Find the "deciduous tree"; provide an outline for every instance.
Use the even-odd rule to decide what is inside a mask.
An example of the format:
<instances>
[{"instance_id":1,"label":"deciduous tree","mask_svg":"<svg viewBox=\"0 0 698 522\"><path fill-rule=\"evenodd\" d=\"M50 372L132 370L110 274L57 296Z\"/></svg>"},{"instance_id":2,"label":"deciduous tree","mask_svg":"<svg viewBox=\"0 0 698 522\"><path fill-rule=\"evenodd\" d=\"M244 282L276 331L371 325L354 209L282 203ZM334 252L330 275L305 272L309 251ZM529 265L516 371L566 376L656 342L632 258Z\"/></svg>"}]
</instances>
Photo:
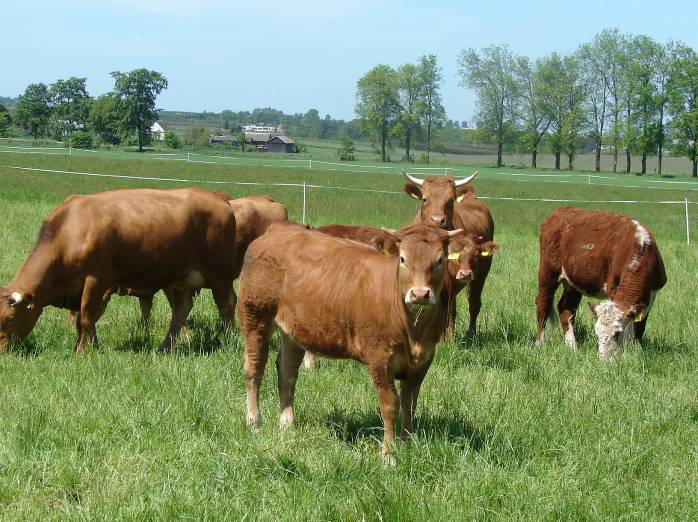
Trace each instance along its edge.
<instances>
[{"instance_id":1,"label":"deciduous tree","mask_svg":"<svg viewBox=\"0 0 698 522\"><path fill-rule=\"evenodd\" d=\"M155 101L157 97L168 85L167 79L158 72L141 68L125 73L117 71L111 73L115 81L114 93L119 99L123 108L122 129L133 129L137 134L139 151L143 151L143 146L150 141L150 128L157 119L157 110L155 106Z\"/></svg>"},{"instance_id":2,"label":"deciduous tree","mask_svg":"<svg viewBox=\"0 0 698 522\"><path fill-rule=\"evenodd\" d=\"M86 88L86 78L72 77L66 80L58 80L50 86L50 92L52 112L52 121L51 128L56 136L68 135L77 130L84 130L87 126L92 99L89 95Z\"/></svg>"},{"instance_id":3,"label":"deciduous tree","mask_svg":"<svg viewBox=\"0 0 698 522\"><path fill-rule=\"evenodd\" d=\"M541 73L542 60L531 63L528 57L520 56L515 59L515 77L520 86L521 100L519 116L522 123L523 131L521 136L525 150L531 153L531 167L536 168L538 149L541 141L551 124L551 117L550 112L545 110L545 97L547 86L544 81L550 78Z\"/></svg>"},{"instance_id":4,"label":"deciduous tree","mask_svg":"<svg viewBox=\"0 0 698 522\"><path fill-rule=\"evenodd\" d=\"M419 108L420 94L422 90L421 80L418 67L412 64L405 64L397 68L398 82L398 88L402 110L398 122L400 134L405 140L405 160L412 161L411 150L412 141L419 122Z\"/></svg>"},{"instance_id":5,"label":"deciduous tree","mask_svg":"<svg viewBox=\"0 0 698 522\"><path fill-rule=\"evenodd\" d=\"M12 122L12 119L6 107L2 104L0 104L0 136L6 136L8 130Z\"/></svg>"},{"instance_id":6,"label":"deciduous tree","mask_svg":"<svg viewBox=\"0 0 698 522\"><path fill-rule=\"evenodd\" d=\"M514 75L514 59L507 45L486 47L479 53L471 48L461 51L458 59L460 86L473 89L477 92L479 123L494 135L497 147L497 167L502 166L502 155L503 145L508 133L514 128L519 91Z\"/></svg>"},{"instance_id":7,"label":"deciduous tree","mask_svg":"<svg viewBox=\"0 0 698 522\"><path fill-rule=\"evenodd\" d=\"M389 133L399 118L401 109L398 91L398 79L396 71L387 65L378 65L369 71L357 81L357 102L355 111L364 121L373 137L380 142L381 161L386 162L386 145Z\"/></svg>"},{"instance_id":8,"label":"deciduous tree","mask_svg":"<svg viewBox=\"0 0 698 522\"><path fill-rule=\"evenodd\" d=\"M676 47L675 58L672 62L669 79L669 108L672 118L670 124L671 134L676 152L687 157L692 162L692 176L698 178L698 55L693 49L686 46L682 45Z\"/></svg>"},{"instance_id":9,"label":"deciduous tree","mask_svg":"<svg viewBox=\"0 0 698 522\"><path fill-rule=\"evenodd\" d=\"M88 122L91 130L99 136L103 143L114 145L120 143L122 138L122 133L121 124L124 111L118 98L112 94L106 94L99 97L91 104Z\"/></svg>"},{"instance_id":10,"label":"deciduous tree","mask_svg":"<svg viewBox=\"0 0 698 522\"><path fill-rule=\"evenodd\" d=\"M445 110L442 104L442 99L439 91L443 77L441 69L438 65L436 55L431 54L420 57L418 68L420 89L419 102L419 111L422 122L426 130L426 160L429 164L432 145L434 127L440 125L445 118Z\"/></svg>"},{"instance_id":11,"label":"deciduous tree","mask_svg":"<svg viewBox=\"0 0 698 522\"><path fill-rule=\"evenodd\" d=\"M37 83L28 85L23 95L19 97L14 113L14 118L19 125L30 132L35 139L45 133L51 113L50 102L50 94L47 85L43 83Z\"/></svg>"}]
</instances>

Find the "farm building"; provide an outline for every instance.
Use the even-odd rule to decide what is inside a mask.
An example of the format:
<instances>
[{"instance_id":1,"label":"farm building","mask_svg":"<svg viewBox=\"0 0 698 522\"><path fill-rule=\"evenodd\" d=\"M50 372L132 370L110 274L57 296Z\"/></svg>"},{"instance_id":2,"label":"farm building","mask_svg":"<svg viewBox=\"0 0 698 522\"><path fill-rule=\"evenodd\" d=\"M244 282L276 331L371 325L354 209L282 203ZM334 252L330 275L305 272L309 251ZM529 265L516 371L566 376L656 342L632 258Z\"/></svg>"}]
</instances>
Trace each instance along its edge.
<instances>
[{"instance_id":1,"label":"farm building","mask_svg":"<svg viewBox=\"0 0 698 522\"><path fill-rule=\"evenodd\" d=\"M270 152L292 153L295 151L294 142L293 140L286 136L276 136L267 141L267 147Z\"/></svg>"},{"instance_id":2,"label":"farm building","mask_svg":"<svg viewBox=\"0 0 698 522\"><path fill-rule=\"evenodd\" d=\"M150 130L152 138L158 140L164 140L165 130L163 126L157 121L151 126Z\"/></svg>"},{"instance_id":3,"label":"farm building","mask_svg":"<svg viewBox=\"0 0 698 522\"><path fill-rule=\"evenodd\" d=\"M209 144L230 144L237 145L238 142L236 136L224 135L210 135L209 138Z\"/></svg>"}]
</instances>

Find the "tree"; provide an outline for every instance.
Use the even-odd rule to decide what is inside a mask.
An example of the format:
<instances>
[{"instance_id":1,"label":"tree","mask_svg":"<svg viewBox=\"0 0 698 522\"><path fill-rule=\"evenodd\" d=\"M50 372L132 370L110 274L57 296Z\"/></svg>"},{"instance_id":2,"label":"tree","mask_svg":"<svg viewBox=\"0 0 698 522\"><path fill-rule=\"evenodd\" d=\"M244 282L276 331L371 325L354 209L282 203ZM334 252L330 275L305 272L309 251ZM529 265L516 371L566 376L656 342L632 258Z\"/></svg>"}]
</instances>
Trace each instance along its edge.
<instances>
[{"instance_id":1,"label":"tree","mask_svg":"<svg viewBox=\"0 0 698 522\"><path fill-rule=\"evenodd\" d=\"M244 132L240 132L237 137L238 144L242 153L246 152L246 141L245 134Z\"/></svg>"},{"instance_id":2,"label":"tree","mask_svg":"<svg viewBox=\"0 0 698 522\"><path fill-rule=\"evenodd\" d=\"M398 80L396 71L387 65L378 65L369 71L357 81L357 103L355 111L363 120L372 136L380 141L381 161L386 162L386 144L390 130L395 124L399 117L401 108L398 92Z\"/></svg>"},{"instance_id":3,"label":"tree","mask_svg":"<svg viewBox=\"0 0 698 522\"><path fill-rule=\"evenodd\" d=\"M166 130L164 136L164 145L168 148L174 149L178 149L182 147L182 142L180 138L177 133L171 130Z\"/></svg>"},{"instance_id":4,"label":"tree","mask_svg":"<svg viewBox=\"0 0 698 522\"><path fill-rule=\"evenodd\" d=\"M355 157L354 154L355 150L355 146L353 140L348 136L344 135L339 138L340 146L338 153L341 161L355 161Z\"/></svg>"},{"instance_id":5,"label":"tree","mask_svg":"<svg viewBox=\"0 0 698 522\"><path fill-rule=\"evenodd\" d=\"M150 128L157 119L158 114L154 104L158 94L167 88L168 83L165 77L158 72L141 68L125 73L117 71L110 73L115 80L114 95L118 97L123 107L123 114L121 122L122 129L131 129L137 133L139 152L143 150L143 145L148 143L150 138Z\"/></svg>"},{"instance_id":6,"label":"tree","mask_svg":"<svg viewBox=\"0 0 698 522\"><path fill-rule=\"evenodd\" d=\"M583 44L577 52L582 67L581 72L583 80L588 89L584 104L587 119L591 125L590 135L594 142L595 158L595 171L600 172L600 159L603 140L608 114L608 102L609 94L607 84L600 69L599 61L591 44Z\"/></svg>"},{"instance_id":7,"label":"tree","mask_svg":"<svg viewBox=\"0 0 698 522\"><path fill-rule=\"evenodd\" d=\"M0 104L0 136L6 136L7 131L12 123L12 119L6 107L2 104Z\"/></svg>"},{"instance_id":8,"label":"tree","mask_svg":"<svg viewBox=\"0 0 698 522\"><path fill-rule=\"evenodd\" d=\"M90 97L86 89L86 78L72 77L66 80L58 80L50 86L50 90L52 113L52 129L57 137L68 135L77 130L84 130L87 126L92 99Z\"/></svg>"},{"instance_id":9,"label":"tree","mask_svg":"<svg viewBox=\"0 0 698 522\"><path fill-rule=\"evenodd\" d=\"M103 143L114 145L121 143L122 135L121 123L124 111L118 98L112 94L106 94L99 97L91 104L88 121L88 125L91 130L100 137Z\"/></svg>"},{"instance_id":10,"label":"tree","mask_svg":"<svg viewBox=\"0 0 698 522\"><path fill-rule=\"evenodd\" d=\"M663 157L665 140L667 131L666 117L669 101L669 84L668 82L671 71L671 66L675 56L676 46L672 41L657 49L658 53L656 57L655 71L656 93L655 103L656 113L655 131L656 135L657 165L657 172L661 177L662 171L662 161Z\"/></svg>"},{"instance_id":11,"label":"tree","mask_svg":"<svg viewBox=\"0 0 698 522\"><path fill-rule=\"evenodd\" d=\"M443 77L441 70L437 63L437 57L433 54L421 56L418 65L419 77L419 81L421 88L419 107L421 118L426 129L426 160L429 164L432 144L432 135L434 126L437 126L442 123L445 117L445 110L442 104L442 99L439 91Z\"/></svg>"},{"instance_id":12,"label":"tree","mask_svg":"<svg viewBox=\"0 0 698 522\"><path fill-rule=\"evenodd\" d=\"M509 46L492 46L482 49L481 54L471 48L461 51L458 61L460 79L460 86L475 89L478 97L478 115L481 125L494 135L497 147L497 166L502 167L502 151L504 142L508 134L513 130L516 116L516 107L518 100L518 87L514 77L514 59L508 47Z\"/></svg>"},{"instance_id":13,"label":"tree","mask_svg":"<svg viewBox=\"0 0 698 522\"><path fill-rule=\"evenodd\" d=\"M412 64L404 64L397 69L398 81L398 88L402 109L399 120L400 134L405 138L405 159L412 162L411 150L411 146L415 131L419 121L418 104L422 90L419 71L418 67Z\"/></svg>"},{"instance_id":14,"label":"tree","mask_svg":"<svg viewBox=\"0 0 698 522\"><path fill-rule=\"evenodd\" d=\"M45 133L51 112L50 105L50 95L48 87L43 83L35 83L27 86L24 94L20 96L15 108L14 117L17 123L22 127L30 132L36 141L40 135Z\"/></svg>"},{"instance_id":15,"label":"tree","mask_svg":"<svg viewBox=\"0 0 698 522\"><path fill-rule=\"evenodd\" d=\"M674 145L674 150L679 154L685 155L692 162L692 176L698 178L698 54L692 49L680 44L676 49L675 57L671 65L669 80L669 110L672 116L670 127Z\"/></svg>"},{"instance_id":16,"label":"tree","mask_svg":"<svg viewBox=\"0 0 698 522\"><path fill-rule=\"evenodd\" d=\"M548 89L544 82L550 78L541 72L541 67L545 62L538 60L532 64L526 56L520 56L515 61L515 76L521 88L521 102L520 118L523 123L522 141L525 149L531 153L531 167L536 169L538 148L542 138L546 133L552 121L550 111L545 111L545 101L544 97Z\"/></svg>"},{"instance_id":17,"label":"tree","mask_svg":"<svg viewBox=\"0 0 698 522\"><path fill-rule=\"evenodd\" d=\"M318 109L310 108L304 116L305 136L309 138L320 138L321 130L321 121Z\"/></svg>"}]
</instances>

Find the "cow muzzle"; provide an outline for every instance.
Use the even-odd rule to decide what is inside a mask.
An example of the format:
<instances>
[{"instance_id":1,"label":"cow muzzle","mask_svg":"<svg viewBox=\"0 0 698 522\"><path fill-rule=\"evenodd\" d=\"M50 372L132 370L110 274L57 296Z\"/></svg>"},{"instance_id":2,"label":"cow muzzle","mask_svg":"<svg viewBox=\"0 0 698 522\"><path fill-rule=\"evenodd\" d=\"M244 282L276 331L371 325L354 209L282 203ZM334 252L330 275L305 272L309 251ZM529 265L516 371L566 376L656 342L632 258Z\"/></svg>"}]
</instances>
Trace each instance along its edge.
<instances>
[{"instance_id":1,"label":"cow muzzle","mask_svg":"<svg viewBox=\"0 0 698 522\"><path fill-rule=\"evenodd\" d=\"M445 215L432 215L431 218L432 222L437 225L443 228L444 227L446 226L447 219Z\"/></svg>"},{"instance_id":2,"label":"cow muzzle","mask_svg":"<svg viewBox=\"0 0 698 522\"><path fill-rule=\"evenodd\" d=\"M456 275L456 279L460 281L471 281L475 278L474 277L472 270L468 270L462 269L458 271Z\"/></svg>"},{"instance_id":3,"label":"cow muzzle","mask_svg":"<svg viewBox=\"0 0 698 522\"><path fill-rule=\"evenodd\" d=\"M423 305L430 304L435 302L434 292L428 288L424 288L412 287L407 293L405 299L406 304L416 304Z\"/></svg>"}]
</instances>

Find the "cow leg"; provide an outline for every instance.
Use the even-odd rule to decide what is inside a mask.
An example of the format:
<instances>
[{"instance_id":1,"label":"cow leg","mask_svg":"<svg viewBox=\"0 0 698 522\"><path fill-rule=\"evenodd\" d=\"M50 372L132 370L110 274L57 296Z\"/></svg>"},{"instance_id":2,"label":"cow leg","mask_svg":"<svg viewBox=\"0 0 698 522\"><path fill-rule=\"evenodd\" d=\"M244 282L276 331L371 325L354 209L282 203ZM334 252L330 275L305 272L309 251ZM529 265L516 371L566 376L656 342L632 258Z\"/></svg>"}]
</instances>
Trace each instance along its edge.
<instances>
[{"instance_id":1,"label":"cow leg","mask_svg":"<svg viewBox=\"0 0 698 522\"><path fill-rule=\"evenodd\" d=\"M111 295L105 287L93 276L87 276L84 283L80 311L77 316L77 322L79 330L77 342L75 348L76 352L85 352L90 341L97 348L96 323L103 313L110 296Z\"/></svg>"},{"instance_id":2,"label":"cow leg","mask_svg":"<svg viewBox=\"0 0 698 522\"><path fill-rule=\"evenodd\" d=\"M401 429L401 436L402 440L407 440L413 431L413 419L416 408L418 395L423 381L427 371L428 367L411 376L407 379L401 382L400 389Z\"/></svg>"},{"instance_id":3,"label":"cow leg","mask_svg":"<svg viewBox=\"0 0 698 522\"><path fill-rule=\"evenodd\" d=\"M649 313L646 313L642 320L634 324L634 339L640 344L644 335L647 320Z\"/></svg>"},{"instance_id":4,"label":"cow leg","mask_svg":"<svg viewBox=\"0 0 698 522\"><path fill-rule=\"evenodd\" d=\"M385 466L395 466L395 460L393 454L395 434L395 419L399 406L398 398L396 392L393 377L389 373L386 366L381 367L375 367L371 369L371 376L378 396L380 411L384 426L384 436L382 452L382 458Z\"/></svg>"},{"instance_id":5,"label":"cow leg","mask_svg":"<svg viewBox=\"0 0 698 522\"><path fill-rule=\"evenodd\" d=\"M233 329L235 324L235 310L237 301L237 297L232 284L228 285L223 285L212 288L213 297L219 311L219 314L223 324L223 332L228 331Z\"/></svg>"},{"instance_id":6,"label":"cow leg","mask_svg":"<svg viewBox=\"0 0 698 522\"><path fill-rule=\"evenodd\" d=\"M294 412L293 407L295 388L297 380L299 369L304 356L305 350L288 336L283 332L281 332L281 347L276 361L280 402L280 428L284 429L291 426L294 421Z\"/></svg>"},{"instance_id":7,"label":"cow leg","mask_svg":"<svg viewBox=\"0 0 698 522\"><path fill-rule=\"evenodd\" d=\"M581 300L582 295L572 288L565 286L564 290L557 306L558 311L563 333L566 344L570 347L572 351L577 352L577 347L573 325L575 314Z\"/></svg>"},{"instance_id":8,"label":"cow leg","mask_svg":"<svg viewBox=\"0 0 698 522\"><path fill-rule=\"evenodd\" d=\"M150 321L153 303L154 295L153 293L152 295L139 297L139 302L141 314L140 322L141 326L147 326Z\"/></svg>"},{"instance_id":9,"label":"cow leg","mask_svg":"<svg viewBox=\"0 0 698 522\"><path fill-rule=\"evenodd\" d=\"M555 272L546 264L541 263L538 274L538 292L535 300L537 321L537 343L544 341L544 330L548 319L552 313L554 295L559 283L559 273Z\"/></svg>"},{"instance_id":10,"label":"cow leg","mask_svg":"<svg viewBox=\"0 0 698 522\"><path fill-rule=\"evenodd\" d=\"M186 323L186 320L193 306L193 292L189 290L168 289L168 300L172 308L172 316L168 333L162 343L160 349L162 351L168 351L172 346L179 335L182 328Z\"/></svg>"},{"instance_id":11,"label":"cow leg","mask_svg":"<svg viewBox=\"0 0 698 522\"><path fill-rule=\"evenodd\" d=\"M448 337L452 338L455 334L455 328L457 312L456 300L457 296L452 294L449 297L447 308L448 319L447 326L447 333Z\"/></svg>"}]
</instances>

